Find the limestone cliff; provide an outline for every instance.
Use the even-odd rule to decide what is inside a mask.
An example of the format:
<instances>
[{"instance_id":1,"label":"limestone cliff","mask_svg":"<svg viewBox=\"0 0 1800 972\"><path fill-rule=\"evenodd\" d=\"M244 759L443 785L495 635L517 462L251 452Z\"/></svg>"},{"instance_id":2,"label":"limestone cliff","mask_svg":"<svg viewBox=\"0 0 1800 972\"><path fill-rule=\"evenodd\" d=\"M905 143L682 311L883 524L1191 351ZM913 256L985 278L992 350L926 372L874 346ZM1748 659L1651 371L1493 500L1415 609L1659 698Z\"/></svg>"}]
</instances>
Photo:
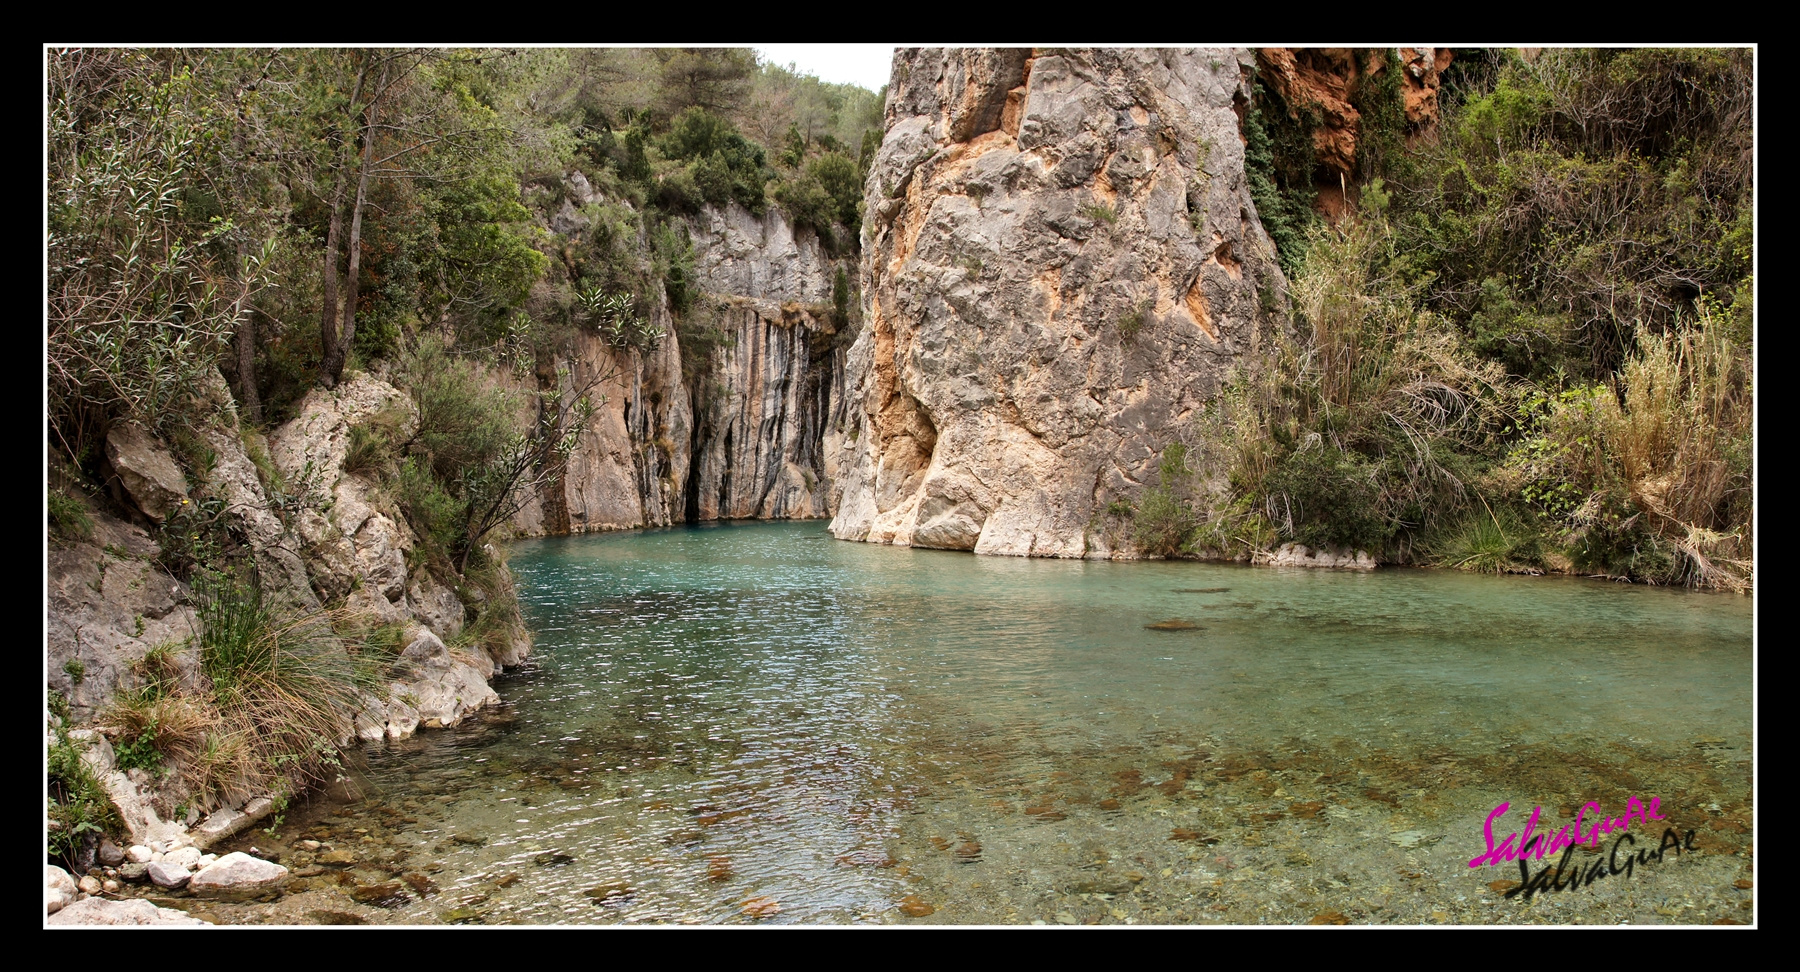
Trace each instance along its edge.
<instances>
[{"instance_id":1,"label":"limestone cliff","mask_svg":"<svg viewBox=\"0 0 1800 972\"><path fill-rule=\"evenodd\" d=\"M847 431L837 462L835 536L848 539L1016 555L1072 557L1126 555L1092 527L1110 500L1135 497L1154 482L1159 454L1191 424L1214 420L1206 409L1232 365L1269 347L1287 289L1249 195L1236 105L1247 99L1255 55L1245 49L900 50L895 55L883 144L866 183L863 274L866 320L846 360Z\"/></svg>"},{"instance_id":2,"label":"limestone cliff","mask_svg":"<svg viewBox=\"0 0 1800 972\"><path fill-rule=\"evenodd\" d=\"M699 298L690 315L705 318L722 338L705 360L681 345L680 326L662 293L653 303L652 322L667 335L654 351L615 350L595 335L582 335L573 348L539 362L537 386L567 396L602 375L614 375L594 388L606 399L560 478L514 520L515 531L523 535L577 533L731 518L800 518L829 516L826 486L834 443L826 439L840 423L843 352L831 299L838 272L856 273L850 260L828 254L811 231L798 232L775 207L759 217L734 204L723 210L707 209L686 219ZM572 210L548 221L549 228L580 232ZM579 173L571 173L568 189L576 197L592 192Z\"/></svg>"}]
</instances>

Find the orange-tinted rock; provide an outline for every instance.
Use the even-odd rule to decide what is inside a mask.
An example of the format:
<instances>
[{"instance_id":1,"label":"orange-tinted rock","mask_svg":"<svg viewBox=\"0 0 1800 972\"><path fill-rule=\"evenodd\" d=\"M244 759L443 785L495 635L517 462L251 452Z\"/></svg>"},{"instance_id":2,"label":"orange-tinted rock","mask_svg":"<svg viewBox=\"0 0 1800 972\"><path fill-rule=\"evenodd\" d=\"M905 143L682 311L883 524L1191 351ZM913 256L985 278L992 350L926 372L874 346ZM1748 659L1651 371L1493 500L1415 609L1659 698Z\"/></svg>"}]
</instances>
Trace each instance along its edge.
<instances>
[{"instance_id":1,"label":"orange-tinted rock","mask_svg":"<svg viewBox=\"0 0 1800 972\"><path fill-rule=\"evenodd\" d=\"M898 907L900 911L910 917L925 917L935 913L935 908L915 895L908 895L903 898Z\"/></svg>"}]
</instances>

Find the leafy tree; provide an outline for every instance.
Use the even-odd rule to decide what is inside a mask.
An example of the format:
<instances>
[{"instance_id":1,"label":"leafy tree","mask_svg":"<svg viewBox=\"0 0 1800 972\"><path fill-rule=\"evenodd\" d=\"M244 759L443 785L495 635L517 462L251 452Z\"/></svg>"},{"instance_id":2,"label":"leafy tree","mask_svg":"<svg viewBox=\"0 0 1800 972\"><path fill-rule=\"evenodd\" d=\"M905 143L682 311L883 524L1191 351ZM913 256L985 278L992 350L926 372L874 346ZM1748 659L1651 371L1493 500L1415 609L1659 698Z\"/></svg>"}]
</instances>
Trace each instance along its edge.
<instances>
[{"instance_id":1,"label":"leafy tree","mask_svg":"<svg viewBox=\"0 0 1800 972\"><path fill-rule=\"evenodd\" d=\"M211 244L229 238L234 225L224 216L197 223L186 216L186 191L221 141L197 103L202 96L190 72L174 72L143 52L108 50L52 50L46 53L49 88L47 358L52 431L64 452L79 461L113 420L130 418L155 428L167 422L212 369L264 281L261 266L269 253L240 250L235 263L218 258Z\"/></svg>"}]
</instances>

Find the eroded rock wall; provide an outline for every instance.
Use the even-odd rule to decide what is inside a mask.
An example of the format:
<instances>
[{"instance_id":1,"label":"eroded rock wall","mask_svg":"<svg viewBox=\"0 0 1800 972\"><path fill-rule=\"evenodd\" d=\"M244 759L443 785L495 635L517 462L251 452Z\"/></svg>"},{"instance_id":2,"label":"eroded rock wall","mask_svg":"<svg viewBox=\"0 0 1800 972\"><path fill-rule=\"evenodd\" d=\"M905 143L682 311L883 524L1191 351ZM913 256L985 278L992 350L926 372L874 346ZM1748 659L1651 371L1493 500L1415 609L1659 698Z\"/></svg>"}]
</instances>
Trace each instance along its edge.
<instances>
[{"instance_id":1,"label":"eroded rock wall","mask_svg":"<svg viewBox=\"0 0 1800 972\"><path fill-rule=\"evenodd\" d=\"M1206 409L1233 365L1270 347L1287 289L1249 195L1235 103L1248 98L1254 55L1241 49L1127 50L912 50L896 52L882 147L867 179L862 268L866 319L846 362L847 429L837 459L835 535L844 539L1014 555L1070 557L1119 555L1094 526L1106 504L1154 486L1160 453L1192 423L1213 421Z\"/></svg>"},{"instance_id":2,"label":"eroded rock wall","mask_svg":"<svg viewBox=\"0 0 1800 972\"><path fill-rule=\"evenodd\" d=\"M585 333L568 353L539 362L535 387L567 399L589 386L606 398L556 484L550 486L514 520L515 532L524 535L578 533L733 518L800 518L829 516L827 483L842 415L843 326L831 309L838 270L855 282L855 261L828 253L814 233L797 229L773 206L760 217L735 204L723 209L706 209L685 221L693 247L697 314L723 335L706 359L685 361L677 320L660 294L652 320L666 333L651 353L613 349L597 336ZM579 231L572 209L553 218L549 228ZM585 180L570 176L570 196L594 198Z\"/></svg>"},{"instance_id":3,"label":"eroded rock wall","mask_svg":"<svg viewBox=\"0 0 1800 972\"><path fill-rule=\"evenodd\" d=\"M844 349L838 337L847 322L837 321L831 304L838 271L855 280L855 263L828 254L815 234L799 232L772 206L761 218L734 204L723 210L707 210L690 221L697 281L727 339L715 350L697 382L693 477L688 486L687 518L698 521L734 518L807 518L829 516L826 457L833 451L841 422Z\"/></svg>"}]
</instances>

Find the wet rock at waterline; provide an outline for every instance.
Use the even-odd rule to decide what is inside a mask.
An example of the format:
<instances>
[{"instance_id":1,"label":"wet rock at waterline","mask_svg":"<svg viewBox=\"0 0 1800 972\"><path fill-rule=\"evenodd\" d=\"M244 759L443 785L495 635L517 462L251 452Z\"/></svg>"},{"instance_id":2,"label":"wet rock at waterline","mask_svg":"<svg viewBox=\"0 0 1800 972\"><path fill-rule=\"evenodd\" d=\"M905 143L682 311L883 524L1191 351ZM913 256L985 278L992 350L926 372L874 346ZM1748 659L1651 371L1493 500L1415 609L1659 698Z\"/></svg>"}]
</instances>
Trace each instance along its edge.
<instances>
[{"instance_id":1,"label":"wet rock at waterline","mask_svg":"<svg viewBox=\"0 0 1800 972\"><path fill-rule=\"evenodd\" d=\"M203 926L209 923L175 909L162 908L144 899L129 899L117 901L93 897L72 904L50 917L45 924L52 925L172 925Z\"/></svg>"},{"instance_id":2,"label":"wet rock at waterline","mask_svg":"<svg viewBox=\"0 0 1800 972\"><path fill-rule=\"evenodd\" d=\"M289 878L289 870L281 865L240 852L225 855L203 868L190 879L189 887L197 896L217 898L238 898L253 897L281 890Z\"/></svg>"},{"instance_id":3,"label":"wet rock at waterline","mask_svg":"<svg viewBox=\"0 0 1800 972\"><path fill-rule=\"evenodd\" d=\"M1306 567L1372 570L1378 565L1369 552L1328 546L1315 549L1299 543L1287 543L1272 551L1260 551L1252 557L1255 564L1282 567Z\"/></svg>"}]
</instances>

